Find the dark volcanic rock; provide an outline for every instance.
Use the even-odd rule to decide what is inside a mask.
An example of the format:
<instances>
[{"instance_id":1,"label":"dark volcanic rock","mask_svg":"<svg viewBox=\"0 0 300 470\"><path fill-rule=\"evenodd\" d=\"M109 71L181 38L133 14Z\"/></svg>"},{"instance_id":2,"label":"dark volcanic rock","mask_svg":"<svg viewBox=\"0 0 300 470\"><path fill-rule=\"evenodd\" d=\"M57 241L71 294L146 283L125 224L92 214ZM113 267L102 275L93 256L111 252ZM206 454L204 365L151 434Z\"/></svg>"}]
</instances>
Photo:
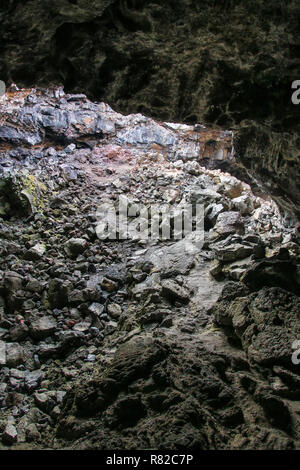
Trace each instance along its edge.
<instances>
[{"instance_id":1,"label":"dark volcanic rock","mask_svg":"<svg viewBox=\"0 0 300 470\"><path fill-rule=\"evenodd\" d=\"M280 429L290 432L292 428L291 418L288 408L281 399L271 394L270 389L255 395L255 404L248 401L239 382L225 379L231 376L229 363L220 356L208 354L201 342L182 341L169 343L167 339L159 340L144 336L130 341L119 348L113 361L108 369L99 368L87 384L83 381L66 395L60 421L57 427L57 438L71 440L71 448L82 449L119 449L135 447L144 448L151 446L157 449L218 449L253 446L262 447L258 442L264 430L269 436L267 448L290 448L292 444L290 439L280 434ZM260 417L256 428L245 419L245 415L249 416L249 412ZM276 403L282 413L282 417L276 414Z\"/></svg>"},{"instance_id":2,"label":"dark volcanic rock","mask_svg":"<svg viewBox=\"0 0 300 470\"><path fill-rule=\"evenodd\" d=\"M225 291L211 311L215 314L215 323L224 327L228 334L233 340L238 339L246 352L250 360L263 365L279 365L283 364L288 368L294 368L291 359L293 341L300 336L299 314L300 310L299 298L291 293L279 288L271 287L265 287L259 291L249 295L239 293L240 285L236 284L237 287L234 296L228 298Z\"/></svg>"}]
</instances>

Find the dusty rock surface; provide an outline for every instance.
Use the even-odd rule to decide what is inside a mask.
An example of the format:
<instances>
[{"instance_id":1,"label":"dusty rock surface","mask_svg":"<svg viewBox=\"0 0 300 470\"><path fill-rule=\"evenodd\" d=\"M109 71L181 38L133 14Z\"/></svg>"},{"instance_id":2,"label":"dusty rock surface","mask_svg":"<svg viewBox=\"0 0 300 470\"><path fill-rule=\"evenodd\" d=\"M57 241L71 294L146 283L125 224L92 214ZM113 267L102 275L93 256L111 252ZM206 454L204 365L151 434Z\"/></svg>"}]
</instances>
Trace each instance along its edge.
<instances>
[{"instance_id":1,"label":"dusty rock surface","mask_svg":"<svg viewBox=\"0 0 300 470\"><path fill-rule=\"evenodd\" d=\"M225 162L228 169L235 167L231 132L155 121L140 114L125 116L115 112L107 104L90 102L84 95L65 94L62 88L9 91L0 106L0 430L3 448L142 449L294 449L300 447L300 394L299 365L292 362L293 342L299 339L299 238L294 219L284 218L275 202L261 190L258 196L249 184L216 168L218 162ZM192 237L180 240L171 235L167 240L147 240L137 236L114 240L98 239L99 208L104 202L116 204L120 196L127 196L132 207L140 202L149 208L155 203L202 205L205 235L201 248ZM161 217L158 224L162 227L166 221Z\"/></svg>"}]
</instances>

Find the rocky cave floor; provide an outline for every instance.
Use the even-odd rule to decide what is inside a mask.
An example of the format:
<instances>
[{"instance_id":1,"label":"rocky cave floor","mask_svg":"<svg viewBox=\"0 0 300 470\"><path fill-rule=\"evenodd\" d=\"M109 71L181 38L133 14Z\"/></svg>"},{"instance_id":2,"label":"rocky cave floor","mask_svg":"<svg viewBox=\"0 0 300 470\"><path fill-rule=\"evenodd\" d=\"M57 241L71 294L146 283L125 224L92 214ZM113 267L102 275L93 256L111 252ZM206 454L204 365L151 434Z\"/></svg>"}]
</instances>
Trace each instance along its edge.
<instances>
[{"instance_id":1,"label":"rocky cave floor","mask_svg":"<svg viewBox=\"0 0 300 470\"><path fill-rule=\"evenodd\" d=\"M0 431L2 449L300 449L300 389L299 366L292 362L293 342L300 339L299 260L299 235L292 217L283 216L272 198L252 186L221 170L236 167L231 132L155 121L140 115L122 116L103 103L92 103L83 95L66 95L62 88L9 90L0 103ZM104 202L117 202L120 195L126 195L132 204L168 203L172 205L182 202L204 205L205 240L202 248L186 251L182 240L150 241L135 239L110 241L97 238L97 208Z\"/></svg>"}]
</instances>

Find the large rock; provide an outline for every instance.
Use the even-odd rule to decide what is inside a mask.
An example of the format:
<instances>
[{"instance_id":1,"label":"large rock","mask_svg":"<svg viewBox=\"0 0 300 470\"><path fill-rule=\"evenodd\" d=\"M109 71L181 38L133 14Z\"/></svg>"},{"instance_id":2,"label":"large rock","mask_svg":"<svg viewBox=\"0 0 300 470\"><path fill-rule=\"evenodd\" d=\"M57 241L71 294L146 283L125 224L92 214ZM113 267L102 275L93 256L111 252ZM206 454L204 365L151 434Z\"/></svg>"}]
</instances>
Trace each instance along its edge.
<instances>
[{"instance_id":1,"label":"large rock","mask_svg":"<svg viewBox=\"0 0 300 470\"><path fill-rule=\"evenodd\" d=\"M24 381L25 387L29 393L38 388L41 382L43 377L43 373L39 370L35 370L37 371L27 372L25 375Z\"/></svg>"},{"instance_id":2,"label":"large rock","mask_svg":"<svg viewBox=\"0 0 300 470\"><path fill-rule=\"evenodd\" d=\"M158 296L161 292L162 288L160 284L160 277L158 273L154 273L147 277L147 279L143 282L136 284L132 289L132 293L135 298L140 299L144 299L150 295L154 294L158 294Z\"/></svg>"},{"instance_id":3,"label":"large rock","mask_svg":"<svg viewBox=\"0 0 300 470\"><path fill-rule=\"evenodd\" d=\"M2 439L5 444L7 444L11 445L16 442L17 442L18 434L16 427L12 423L8 423L6 426L4 431L2 435Z\"/></svg>"},{"instance_id":4,"label":"large rock","mask_svg":"<svg viewBox=\"0 0 300 470\"><path fill-rule=\"evenodd\" d=\"M226 359L216 353L215 346L220 341L215 334L206 332L196 344L189 339L185 341L174 338L169 344L165 337L163 342L148 335L133 338L118 348L112 360L107 367L98 365L99 369L89 381L83 379L67 393L57 429L57 438L72 442L72 448L123 448L126 443L144 449L149 438L154 448L187 449L237 448L235 447L252 448L256 439L258 448L290 448L293 444L285 434L278 433L274 427L290 432L291 428L291 418L287 407L280 398L276 397L270 393L270 388L255 391L255 396L248 400L244 389L238 385L240 381L250 389L248 375L243 374L243 359L236 356L230 357L242 370L231 375ZM247 422L248 414L259 417L261 425L254 429ZM267 431L268 443L259 444L260 439ZM235 398L239 393L245 398L237 404ZM276 417L276 402L283 415ZM241 429L245 439L241 442ZM227 375L233 379L228 382Z\"/></svg>"},{"instance_id":5,"label":"large rock","mask_svg":"<svg viewBox=\"0 0 300 470\"><path fill-rule=\"evenodd\" d=\"M243 191L243 186L241 181L234 177L230 175L225 174L221 174L220 176L220 180L221 186L220 191L224 193L225 195L231 199L234 199L240 197Z\"/></svg>"},{"instance_id":6,"label":"large rock","mask_svg":"<svg viewBox=\"0 0 300 470\"><path fill-rule=\"evenodd\" d=\"M57 279L52 279L49 284L48 293L48 297L50 304L53 308L61 308L67 305L69 300L69 296L71 288L71 283L68 281L64 281L60 279L56 278Z\"/></svg>"},{"instance_id":7,"label":"large rock","mask_svg":"<svg viewBox=\"0 0 300 470\"><path fill-rule=\"evenodd\" d=\"M280 288L272 287L265 287L258 292L248 295L240 296L239 283L234 289L230 298L227 293L227 286L216 305L211 309L215 316L215 323L224 327L228 335L232 338L240 341L250 360L261 365L284 365L288 368L292 368L292 345L296 338L300 338L300 326L299 322L300 300L297 296Z\"/></svg>"},{"instance_id":8,"label":"large rock","mask_svg":"<svg viewBox=\"0 0 300 470\"><path fill-rule=\"evenodd\" d=\"M8 217L14 214L18 214L22 216L31 214L45 207L45 196L47 189L43 183L38 180L35 176L25 171L18 172L10 172L1 176L0 177L0 209L1 207L1 198L7 210L3 212L4 217Z\"/></svg>"}]
</instances>

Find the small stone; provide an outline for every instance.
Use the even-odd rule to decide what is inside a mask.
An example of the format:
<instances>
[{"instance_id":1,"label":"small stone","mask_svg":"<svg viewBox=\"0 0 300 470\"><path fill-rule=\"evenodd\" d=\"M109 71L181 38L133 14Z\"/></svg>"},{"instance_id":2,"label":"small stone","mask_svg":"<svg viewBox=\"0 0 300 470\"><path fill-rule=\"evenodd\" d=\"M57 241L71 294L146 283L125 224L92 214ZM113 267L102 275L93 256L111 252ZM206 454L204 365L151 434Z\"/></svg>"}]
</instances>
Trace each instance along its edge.
<instances>
[{"instance_id":1,"label":"small stone","mask_svg":"<svg viewBox=\"0 0 300 470\"><path fill-rule=\"evenodd\" d=\"M38 388L42 380L43 375L41 371L39 370L35 371L26 373L25 376L24 382L25 384L25 388L26 388L28 392L32 392L34 390Z\"/></svg>"},{"instance_id":2,"label":"small stone","mask_svg":"<svg viewBox=\"0 0 300 470\"><path fill-rule=\"evenodd\" d=\"M117 328L118 326L117 322L111 321L109 321L105 326L104 333L105 335L109 335L113 333Z\"/></svg>"},{"instance_id":3,"label":"small stone","mask_svg":"<svg viewBox=\"0 0 300 470\"><path fill-rule=\"evenodd\" d=\"M56 323L55 323L48 317L46 316L42 316L44 317L39 318L31 323L30 328L30 335L35 339L42 339L52 335L55 332L56 328Z\"/></svg>"},{"instance_id":4,"label":"small stone","mask_svg":"<svg viewBox=\"0 0 300 470\"><path fill-rule=\"evenodd\" d=\"M164 318L160 324L160 327L165 328L169 328L173 326L173 319L169 316L165 318Z\"/></svg>"},{"instance_id":5,"label":"small stone","mask_svg":"<svg viewBox=\"0 0 300 470\"><path fill-rule=\"evenodd\" d=\"M3 442L10 445L18 441L17 440L18 435L16 427L12 424L10 423L8 424L7 424L3 433L2 438Z\"/></svg>"},{"instance_id":6,"label":"small stone","mask_svg":"<svg viewBox=\"0 0 300 470\"><path fill-rule=\"evenodd\" d=\"M96 358L97 357L93 354L89 354L86 359L86 362L95 362Z\"/></svg>"},{"instance_id":7,"label":"small stone","mask_svg":"<svg viewBox=\"0 0 300 470\"><path fill-rule=\"evenodd\" d=\"M89 322L80 322L76 324L75 324L73 328L74 331L86 332L89 331L90 327L91 327L91 323Z\"/></svg>"},{"instance_id":8,"label":"small stone","mask_svg":"<svg viewBox=\"0 0 300 470\"><path fill-rule=\"evenodd\" d=\"M62 403L64 398L66 394L66 392L62 390L58 390L56 393L56 400L58 404L61 404Z\"/></svg>"},{"instance_id":9,"label":"small stone","mask_svg":"<svg viewBox=\"0 0 300 470\"><path fill-rule=\"evenodd\" d=\"M52 157L56 157L57 153L58 152L54 149L56 148L50 147L46 150L45 154L46 152L47 156Z\"/></svg>"},{"instance_id":10,"label":"small stone","mask_svg":"<svg viewBox=\"0 0 300 470\"><path fill-rule=\"evenodd\" d=\"M114 319L118 320L121 314L122 314L122 310L120 305L115 303L114 303L107 305L107 311L110 316Z\"/></svg>"},{"instance_id":11,"label":"small stone","mask_svg":"<svg viewBox=\"0 0 300 470\"><path fill-rule=\"evenodd\" d=\"M52 417L57 417L61 414L61 410L59 406L55 406L52 411L51 414Z\"/></svg>"},{"instance_id":12,"label":"small stone","mask_svg":"<svg viewBox=\"0 0 300 470\"><path fill-rule=\"evenodd\" d=\"M112 292L118 289L118 285L116 282L109 279L105 277L104 276L100 284L102 289L108 292Z\"/></svg>"},{"instance_id":13,"label":"small stone","mask_svg":"<svg viewBox=\"0 0 300 470\"><path fill-rule=\"evenodd\" d=\"M87 247L88 242L84 239L80 238L73 238L69 240L66 243L64 248L66 253L69 257L74 258L78 256L80 254L84 252Z\"/></svg>"},{"instance_id":14,"label":"small stone","mask_svg":"<svg viewBox=\"0 0 300 470\"><path fill-rule=\"evenodd\" d=\"M19 344L15 343L7 343L6 348L6 362L8 367L16 367L21 364L24 363L25 358L24 355L24 350Z\"/></svg>"},{"instance_id":15,"label":"small stone","mask_svg":"<svg viewBox=\"0 0 300 470\"><path fill-rule=\"evenodd\" d=\"M175 282L171 280L164 280L161 282L162 288L162 294L168 299L173 301L177 300L183 303L185 303L189 302L191 296L189 290L182 286L180 286Z\"/></svg>"},{"instance_id":16,"label":"small stone","mask_svg":"<svg viewBox=\"0 0 300 470\"><path fill-rule=\"evenodd\" d=\"M85 294L83 290L76 289L72 291L71 290L69 297L69 303L74 306L78 305L84 302L85 300Z\"/></svg>"},{"instance_id":17,"label":"small stone","mask_svg":"<svg viewBox=\"0 0 300 470\"><path fill-rule=\"evenodd\" d=\"M103 313L104 309L104 305L96 302L94 302L89 306L88 310L91 314L93 318L94 319L98 319L101 314Z\"/></svg>"},{"instance_id":18,"label":"small stone","mask_svg":"<svg viewBox=\"0 0 300 470\"><path fill-rule=\"evenodd\" d=\"M39 359L38 355L36 353L33 357L35 367L38 369L39 369L41 365Z\"/></svg>"},{"instance_id":19,"label":"small stone","mask_svg":"<svg viewBox=\"0 0 300 470\"><path fill-rule=\"evenodd\" d=\"M64 152L69 153L75 152L73 151L76 150L76 145L72 143L73 144L68 145L64 150Z\"/></svg>"},{"instance_id":20,"label":"small stone","mask_svg":"<svg viewBox=\"0 0 300 470\"><path fill-rule=\"evenodd\" d=\"M184 333L190 333L190 334L194 332L195 328L193 325L184 325L182 326L181 326L180 330Z\"/></svg>"}]
</instances>

